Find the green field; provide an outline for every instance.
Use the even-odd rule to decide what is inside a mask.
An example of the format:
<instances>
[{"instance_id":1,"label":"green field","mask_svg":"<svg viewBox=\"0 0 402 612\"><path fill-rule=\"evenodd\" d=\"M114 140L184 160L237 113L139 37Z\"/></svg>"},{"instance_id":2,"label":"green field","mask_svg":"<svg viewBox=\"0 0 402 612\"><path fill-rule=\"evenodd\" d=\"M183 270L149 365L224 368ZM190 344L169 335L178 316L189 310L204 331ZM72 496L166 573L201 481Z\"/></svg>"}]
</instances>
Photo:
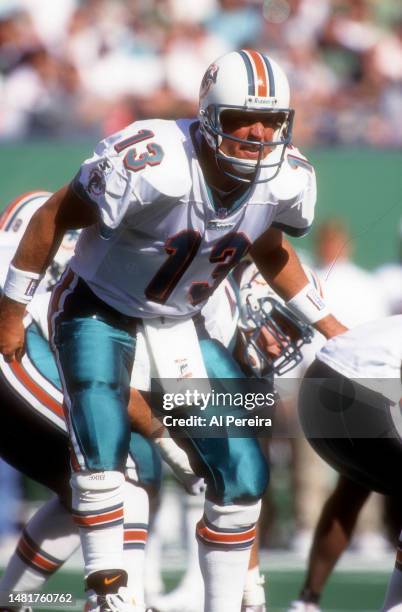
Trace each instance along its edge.
<instances>
[{"instance_id":1,"label":"green field","mask_svg":"<svg viewBox=\"0 0 402 612\"><path fill-rule=\"evenodd\" d=\"M322 601L322 612L378 612L381 608L387 580L387 572L375 571L366 571L340 570L334 573L329 583ZM270 569L269 574L265 574L266 579L268 603L268 612L285 612L290 601L296 597L303 575L302 570L289 568L285 570ZM66 571L60 572L51 579L46 588L46 592L57 592L72 593L76 600L75 605L62 608L71 612L83 611L83 594L80 576L77 572ZM180 577L180 572L163 573L167 590L173 588ZM44 611L50 612L50 607L34 607L35 612Z\"/></svg>"}]
</instances>

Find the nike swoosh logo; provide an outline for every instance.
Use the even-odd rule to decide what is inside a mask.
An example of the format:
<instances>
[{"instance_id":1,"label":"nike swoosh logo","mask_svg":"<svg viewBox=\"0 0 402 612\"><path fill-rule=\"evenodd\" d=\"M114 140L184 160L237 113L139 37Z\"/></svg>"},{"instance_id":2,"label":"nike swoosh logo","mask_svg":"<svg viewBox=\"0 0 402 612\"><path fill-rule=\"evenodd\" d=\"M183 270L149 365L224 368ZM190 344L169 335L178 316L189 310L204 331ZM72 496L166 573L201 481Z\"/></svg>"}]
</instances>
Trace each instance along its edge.
<instances>
[{"instance_id":1,"label":"nike swoosh logo","mask_svg":"<svg viewBox=\"0 0 402 612\"><path fill-rule=\"evenodd\" d=\"M111 578L104 578L104 583L105 585L109 585L113 583L121 577L121 575L118 575Z\"/></svg>"}]
</instances>

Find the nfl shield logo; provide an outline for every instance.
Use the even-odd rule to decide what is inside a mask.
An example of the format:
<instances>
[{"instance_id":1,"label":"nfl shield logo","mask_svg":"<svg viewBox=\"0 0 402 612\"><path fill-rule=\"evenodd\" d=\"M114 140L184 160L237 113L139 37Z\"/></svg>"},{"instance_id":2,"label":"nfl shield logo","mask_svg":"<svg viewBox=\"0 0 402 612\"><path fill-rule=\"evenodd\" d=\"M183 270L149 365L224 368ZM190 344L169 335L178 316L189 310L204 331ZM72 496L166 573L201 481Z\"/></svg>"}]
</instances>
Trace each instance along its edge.
<instances>
[{"instance_id":1,"label":"nfl shield logo","mask_svg":"<svg viewBox=\"0 0 402 612\"><path fill-rule=\"evenodd\" d=\"M217 209L217 213L216 213L218 218L221 219L225 218L226 217L228 213L228 209L223 207L221 207Z\"/></svg>"}]
</instances>

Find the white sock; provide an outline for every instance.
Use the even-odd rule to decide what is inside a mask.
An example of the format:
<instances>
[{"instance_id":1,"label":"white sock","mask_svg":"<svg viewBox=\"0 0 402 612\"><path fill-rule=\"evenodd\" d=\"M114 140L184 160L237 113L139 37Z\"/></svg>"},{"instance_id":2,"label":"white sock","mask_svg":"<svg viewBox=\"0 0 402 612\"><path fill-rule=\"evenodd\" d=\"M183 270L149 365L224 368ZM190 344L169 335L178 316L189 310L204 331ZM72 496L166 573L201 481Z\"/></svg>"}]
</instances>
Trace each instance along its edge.
<instances>
[{"instance_id":1,"label":"white sock","mask_svg":"<svg viewBox=\"0 0 402 612\"><path fill-rule=\"evenodd\" d=\"M114 471L94 472L78 472L73 474L71 480L73 495L73 517L79 529L85 569L85 577L94 572L104 570L118 570L124 568L123 555L123 533L124 514L123 501L124 477L122 473Z\"/></svg>"},{"instance_id":2,"label":"white sock","mask_svg":"<svg viewBox=\"0 0 402 612\"><path fill-rule=\"evenodd\" d=\"M243 597L243 605L252 606L257 606L262 605L266 603L265 591L264 586L264 576L260 572L258 564L257 566L248 569L244 590Z\"/></svg>"},{"instance_id":3,"label":"white sock","mask_svg":"<svg viewBox=\"0 0 402 612\"><path fill-rule=\"evenodd\" d=\"M250 550L256 534L255 524L258 519L260 508L260 503L247 506L234 505L226 506L219 506L206 501L204 517L197 526L197 536L199 544L199 559L205 586L205 612L221 612L225 610L232 612L240 612L250 555Z\"/></svg>"},{"instance_id":4,"label":"white sock","mask_svg":"<svg viewBox=\"0 0 402 612\"><path fill-rule=\"evenodd\" d=\"M149 501L147 492L142 488L127 481L124 487L124 549L123 553L124 567L128 575L128 582L127 586L134 597L137 605L144 605L144 585L145 563L145 548L148 532L149 508Z\"/></svg>"},{"instance_id":5,"label":"white sock","mask_svg":"<svg viewBox=\"0 0 402 612\"><path fill-rule=\"evenodd\" d=\"M202 519L205 499L205 496L202 494L197 496L191 496L187 495L184 499L184 522L185 538L187 550L186 565L186 570L179 586L191 585L192 593L198 586L200 591L203 591L203 581L200 566L197 540L195 536L197 523Z\"/></svg>"},{"instance_id":6,"label":"white sock","mask_svg":"<svg viewBox=\"0 0 402 612\"><path fill-rule=\"evenodd\" d=\"M395 565L389 581L382 610L384 612L388 612L391 608L397 604L401 604L402 600L402 531L401 533L398 544Z\"/></svg>"},{"instance_id":7,"label":"white sock","mask_svg":"<svg viewBox=\"0 0 402 612\"><path fill-rule=\"evenodd\" d=\"M236 550L218 550L199 542L199 556L201 569L205 585L205 612L220 612L224 611L236 612L240 611L242 602L244 585L250 553L250 549Z\"/></svg>"},{"instance_id":8,"label":"white sock","mask_svg":"<svg viewBox=\"0 0 402 612\"><path fill-rule=\"evenodd\" d=\"M15 552L11 558L0 581L0 591L35 591L40 590L49 577L65 562L78 547L80 543L78 529L74 523L71 515L60 502L58 498L54 497L43 505L30 520L24 530Z\"/></svg>"},{"instance_id":9,"label":"white sock","mask_svg":"<svg viewBox=\"0 0 402 612\"><path fill-rule=\"evenodd\" d=\"M162 541L161 532L159 528L158 513L158 509L155 514L150 517L149 532L146 546L145 565L145 587L147 603L149 603L153 598L164 590L164 584L162 578L161 560L162 558Z\"/></svg>"}]
</instances>

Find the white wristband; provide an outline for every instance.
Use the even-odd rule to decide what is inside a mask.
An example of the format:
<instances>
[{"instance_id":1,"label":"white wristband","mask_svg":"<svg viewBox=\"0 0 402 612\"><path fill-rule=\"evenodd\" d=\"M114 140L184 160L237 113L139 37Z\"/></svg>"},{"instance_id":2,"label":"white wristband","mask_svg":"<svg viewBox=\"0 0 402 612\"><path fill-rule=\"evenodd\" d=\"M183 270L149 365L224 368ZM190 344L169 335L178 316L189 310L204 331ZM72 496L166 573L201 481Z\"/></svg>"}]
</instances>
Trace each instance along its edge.
<instances>
[{"instance_id":1,"label":"white wristband","mask_svg":"<svg viewBox=\"0 0 402 612\"><path fill-rule=\"evenodd\" d=\"M303 289L287 302L286 305L298 316L305 322L309 324L313 324L330 314L330 310L321 296L314 286L309 282Z\"/></svg>"},{"instance_id":2,"label":"white wristband","mask_svg":"<svg viewBox=\"0 0 402 612\"><path fill-rule=\"evenodd\" d=\"M7 297L23 304L28 304L32 299L36 289L41 279L42 275L33 272L21 270L10 264L6 280L4 286L4 293Z\"/></svg>"}]
</instances>

